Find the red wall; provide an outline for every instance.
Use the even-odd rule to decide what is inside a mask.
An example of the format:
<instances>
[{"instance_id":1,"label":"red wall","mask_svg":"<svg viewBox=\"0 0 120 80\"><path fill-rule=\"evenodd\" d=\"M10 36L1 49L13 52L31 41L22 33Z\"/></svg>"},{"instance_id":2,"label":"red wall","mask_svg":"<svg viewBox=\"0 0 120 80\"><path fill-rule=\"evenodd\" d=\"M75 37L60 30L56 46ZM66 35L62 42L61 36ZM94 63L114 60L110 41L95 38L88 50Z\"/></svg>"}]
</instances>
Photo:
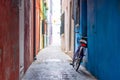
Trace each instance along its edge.
<instances>
[{"instance_id":1,"label":"red wall","mask_svg":"<svg viewBox=\"0 0 120 80\"><path fill-rule=\"evenodd\" d=\"M10 0L0 0L0 80L18 80L19 76L19 12L18 12L19 10L16 4L14 3L18 3L17 2L15 2L19 0L14 1L14 2Z\"/></svg>"},{"instance_id":2,"label":"red wall","mask_svg":"<svg viewBox=\"0 0 120 80\"><path fill-rule=\"evenodd\" d=\"M24 42L25 40L24 48L25 46L24 52L25 50L24 54L25 58L24 56L25 63L24 61L25 65L25 71L26 71L32 62L33 60L34 47L33 43L34 45L34 39L33 41L34 36L34 32L32 31L34 31L34 27L33 22L34 24L33 19L34 15L33 14L33 0L31 0L31 3L30 0L25 0L25 33L24 37L25 35Z\"/></svg>"},{"instance_id":3,"label":"red wall","mask_svg":"<svg viewBox=\"0 0 120 80\"><path fill-rule=\"evenodd\" d=\"M37 55L40 49L40 0L36 0L36 53Z\"/></svg>"},{"instance_id":4,"label":"red wall","mask_svg":"<svg viewBox=\"0 0 120 80\"><path fill-rule=\"evenodd\" d=\"M18 0L0 0L0 80L19 80L19 15ZM34 21L33 4L34 6L33 0L24 0L25 12L24 14L25 18L24 31L25 29L24 38L24 58L25 72L33 61L34 45Z\"/></svg>"}]
</instances>

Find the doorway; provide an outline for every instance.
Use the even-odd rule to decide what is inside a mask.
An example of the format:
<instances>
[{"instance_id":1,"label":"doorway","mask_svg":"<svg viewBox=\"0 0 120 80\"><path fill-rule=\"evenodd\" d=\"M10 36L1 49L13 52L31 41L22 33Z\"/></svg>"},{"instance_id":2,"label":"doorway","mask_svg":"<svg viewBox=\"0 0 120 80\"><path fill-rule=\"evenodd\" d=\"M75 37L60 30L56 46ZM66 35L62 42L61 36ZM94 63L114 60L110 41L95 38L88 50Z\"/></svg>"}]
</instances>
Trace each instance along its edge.
<instances>
[{"instance_id":1,"label":"doorway","mask_svg":"<svg viewBox=\"0 0 120 80\"><path fill-rule=\"evenodd\" d=\"M72 35L72 30L71 32L72 28L71 30L72 26L72 2L70 2L69 9L70 7L69 14L69 51L71 51L71 47Z\"/></svg>"},{"instance_id":2,"label":"doorway","mask_svg":"<svg viewBox=\"0 0 120 80\"><path fill-rule=\"evenodd\" d=\"M21 79L24 73L24 0L21 0L19 7L19 75L20 77L19 78Z\"/></svg>"}]
</instances>

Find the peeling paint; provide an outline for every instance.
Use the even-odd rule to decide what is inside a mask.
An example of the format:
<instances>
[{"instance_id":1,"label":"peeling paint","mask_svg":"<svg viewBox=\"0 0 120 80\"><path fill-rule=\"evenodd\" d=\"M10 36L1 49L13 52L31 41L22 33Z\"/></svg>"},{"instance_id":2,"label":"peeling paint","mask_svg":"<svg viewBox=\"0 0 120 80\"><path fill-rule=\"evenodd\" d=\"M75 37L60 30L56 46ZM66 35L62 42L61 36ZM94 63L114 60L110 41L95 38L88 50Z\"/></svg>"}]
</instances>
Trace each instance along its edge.
<instances>
[{"instance_id":1,"label":"peeling paint","mask_svg":"<svg viewBox=\"0 0 120 80\"><path fill-rule=\"evenodd\" d=\"M19 8L17 6L13 6L13 4L12 0L2 0L2 2L0 4L0 23L1 21L0 29L1 27L0 31L1 35L0 33L0 80L18 80L19 68L18 69L19 62L18 62L19 57L18 56L19 52L18 48L19 49L19 23L19 12L18 14ZM14 70L12 69L15 68Z\"/></svg>"},{"instance_id":2,"label":"peeling paint","mask_svg":"<svg viewBox=\"0 0 120 80\"><path fill-rule=\"evenodd\" d=\"M34 3L34 1L30 0L32 1L28 0L25 0L24 4L25 4L24 8L25 6L25 12L24 16L25 14L24 20L25 18L25 23L24 21L25 26L24 31L25 29L24 42L24 54L25 52L24 57L25 55L24 59L24 63L25 63L24 67L25 71L26 71L31 63L32 63L33 59L33 53L34 47L33 46L34 42L33 44L34 40L33 42L34 38L33 40L34 36L34 31L33 33L34 29L33 27L35 26L33 26L34 22L33 20L34 18L33 14L34 16L33 9L34 5L33 7Z\"/></svg>"}]
</instances>

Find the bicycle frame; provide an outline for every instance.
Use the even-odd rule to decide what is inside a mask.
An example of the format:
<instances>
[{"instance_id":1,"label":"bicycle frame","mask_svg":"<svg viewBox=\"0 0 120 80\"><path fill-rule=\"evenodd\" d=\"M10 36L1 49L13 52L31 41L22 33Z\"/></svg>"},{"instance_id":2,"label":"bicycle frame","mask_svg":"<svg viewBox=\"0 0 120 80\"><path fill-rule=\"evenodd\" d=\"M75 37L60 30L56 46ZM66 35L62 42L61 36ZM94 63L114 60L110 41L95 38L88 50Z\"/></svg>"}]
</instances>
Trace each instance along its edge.
<instances>
[{"instance_id":1,"label":"bicycle frame","mask_svg":"<svg viewBox=\"0 0 120 80\"><path fill-rule=\"evenodd\" d=\"M83 57L85 56L85 52L87 48L87 44L86 40L80 40L81 44L78 48L75 54L74 53L73 63L73 67L75 67L76 72L79 68L79 67L83 61Z\"/></svg>"}]
</instances>

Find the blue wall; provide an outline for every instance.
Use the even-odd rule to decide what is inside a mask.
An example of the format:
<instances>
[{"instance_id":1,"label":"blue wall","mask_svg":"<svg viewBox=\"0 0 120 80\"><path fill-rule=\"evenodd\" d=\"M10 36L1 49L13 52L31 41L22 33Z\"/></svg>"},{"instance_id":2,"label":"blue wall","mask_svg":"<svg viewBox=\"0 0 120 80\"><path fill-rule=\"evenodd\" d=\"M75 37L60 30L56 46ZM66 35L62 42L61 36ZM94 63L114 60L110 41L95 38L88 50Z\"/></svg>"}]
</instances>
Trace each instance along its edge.
<instances>
[{"instance_id":1,"label":"blue wall","mask_svg":"<svg viewBox=\"0 0 120 80\"><path fill-rule=\"evenodd\" d=\"M87 69L93 74L100 80L120 80L120 0L88 0L88 19L87 17L88 23L87 22L88 26L88 58Z\"/></svg>"},{"instance_id":2,"label":"blue wall","mask_svg":"<svg viewBox=\"0 0 120 80\"><path fill-rule=\"evenodd\" d=\"M77 4L77 0L74 0L74 7L73 12L74 24L74 53L76 51L79 45L79 41L80 37L79 38L80 34L79 31L80 29L79 30L80 26L78 27L76 27L76 25L77 19L76 21L77 17L76 19L76 10Z\"/></svg>"},{"instance_id":3,"label":"blue wall","mask_svg":"<svg viewBox=\"0 0 120 80\"><path fill-rule=\"evenodd\" d=\"M80 26L76 27L76 3L75 5L76 1L78 0L74 0L74 6L75 4L74 10L74 15L75 13L74 17L75 31L75 52L80 44L79 40L80 40L82 36L87 36L87 0L80 0Z\"/></svg>"}]
</instances>

